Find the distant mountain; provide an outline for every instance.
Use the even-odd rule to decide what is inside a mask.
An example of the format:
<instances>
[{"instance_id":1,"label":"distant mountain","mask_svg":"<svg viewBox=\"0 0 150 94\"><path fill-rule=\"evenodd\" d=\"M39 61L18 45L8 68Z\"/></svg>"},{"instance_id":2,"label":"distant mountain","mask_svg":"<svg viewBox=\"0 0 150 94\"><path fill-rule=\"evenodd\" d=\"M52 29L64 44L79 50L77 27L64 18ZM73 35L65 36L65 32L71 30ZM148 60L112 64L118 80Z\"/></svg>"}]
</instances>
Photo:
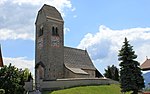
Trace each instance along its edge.
<instances>
[{"instance_id":1,"label":"distant mountain","mask_svg":"<svg viewBox=\"0 0 150 94\"><path fill-rule=\"evenodd\" d=\"M148 84L149 82L150 84L150 72L148 72L144 74L143 75L145 81L145 85L147 88Z\"/></svg>"}]
</instances>

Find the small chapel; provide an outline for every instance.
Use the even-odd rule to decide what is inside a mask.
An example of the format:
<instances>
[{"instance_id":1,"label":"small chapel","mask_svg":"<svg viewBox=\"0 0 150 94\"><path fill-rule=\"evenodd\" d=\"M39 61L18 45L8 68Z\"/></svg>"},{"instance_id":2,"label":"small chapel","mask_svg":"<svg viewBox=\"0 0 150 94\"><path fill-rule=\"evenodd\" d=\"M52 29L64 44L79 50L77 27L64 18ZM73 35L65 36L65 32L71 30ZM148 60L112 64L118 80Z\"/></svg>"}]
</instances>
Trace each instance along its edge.
<instances>
[{"instance_id":1,"label":"small chapel","mask_svg":"<svg viewBox=\"0 0 150 94\"><path fill-rule=\"evenodd\" d=\"M36 27L36 36L35 51L36 49L35 56L35 80L37 81L40 79L47 81L65 78L91 78L100 77L102 76L100 72L97 70L93 64L91 59L87 51L88 50L83 50L75 48L69 47L64 46L64 22L62 17L58 10L54 7L49 5L44 4L43 6L38 12L37 18L35 23Z\"/></svg>"},{"instance_id":2,"label":"small chapel","mask_svg":"<svg viewBox=\"0 0 150 94\"><path fill-rule=\"evenodd\" d=\"M64 46L64 21L61 15L58 10L54 7L49 5L44 4L42 8L38 11L38 13L35 24L36 29L35 38L35 85L33 79L29 81L25 82L25 86L24 87L26 91L28 91L32 92L35 90L39 92L39 91L48 90L62 89L76 86L89 85L106 85L114 83L119 83L109 79L103 77L101 73L96 69L87 51L88 50L85 50L69 47ZM0 48L0 68L4 66L3 61L1 50L1 46Z\"/></svg>"}]
</instances>

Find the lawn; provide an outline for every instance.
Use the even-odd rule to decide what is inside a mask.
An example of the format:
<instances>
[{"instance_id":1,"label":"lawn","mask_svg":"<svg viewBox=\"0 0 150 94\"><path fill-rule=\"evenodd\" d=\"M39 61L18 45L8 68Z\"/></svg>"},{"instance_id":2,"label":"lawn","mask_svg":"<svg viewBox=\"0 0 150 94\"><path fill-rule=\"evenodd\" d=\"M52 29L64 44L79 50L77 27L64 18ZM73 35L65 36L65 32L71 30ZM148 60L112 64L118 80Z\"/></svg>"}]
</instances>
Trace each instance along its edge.
<instances>
[{"instance_id":1,"label":"lawn","mask_svg":"<svg viewBox=\"0 0 150 94\"><path fill-rule=\"evenodd\" d=\"M119 86L120 85L111 84L113 85L106 85L94 86L90 86L76 87L68 89L61 90L50 92L52 93L48 92L44 92L43 94L121 94L120 90L121 90ZM127 93L125 94L129 94L131 93Z\"/></svg>"}]
</instances>

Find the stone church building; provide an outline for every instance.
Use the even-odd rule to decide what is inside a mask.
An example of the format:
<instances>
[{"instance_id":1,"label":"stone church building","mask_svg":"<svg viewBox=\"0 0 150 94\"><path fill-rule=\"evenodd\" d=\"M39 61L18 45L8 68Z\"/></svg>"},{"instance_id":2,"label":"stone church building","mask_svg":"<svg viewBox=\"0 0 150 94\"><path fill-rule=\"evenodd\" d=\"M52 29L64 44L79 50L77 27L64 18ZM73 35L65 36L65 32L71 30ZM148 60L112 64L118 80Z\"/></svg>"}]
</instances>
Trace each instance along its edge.
<instances>
[{"instance_id":1,"label":"stone church building","mask_svg":"<svg viewBox=\"0 0 150 94\"><path fill-rule=\"evenodd\" d=\"M64 22L62 17L58 10L56 8L45 4L38 12L37 18L35 23L36 27L36 42L35 46L36 51L35 56L35 78L36 83L41 79L45 81L52 81L57 79L72 78L95 78L97 75L98 77L103 76L97 70L94 66L91 60L87 51L75 48L68 47L64 46Z\"/></svg>"}]
</instances>

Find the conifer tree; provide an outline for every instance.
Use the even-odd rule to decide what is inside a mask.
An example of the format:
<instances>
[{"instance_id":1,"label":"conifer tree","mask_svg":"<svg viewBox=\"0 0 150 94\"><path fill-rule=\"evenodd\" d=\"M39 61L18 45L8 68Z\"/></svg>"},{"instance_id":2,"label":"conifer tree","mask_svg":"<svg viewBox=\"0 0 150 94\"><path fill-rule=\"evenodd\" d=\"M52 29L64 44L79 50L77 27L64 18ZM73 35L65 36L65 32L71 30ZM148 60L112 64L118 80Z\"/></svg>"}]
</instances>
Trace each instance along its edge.
<instances>
[{"instance_id":1,"label":"conifer tree","mask_svg":"<svg viewBox=\"0 0 150 94\"><path fill-rule=\"evenodd\" d=\"M119 72L117 71L119 71L117 67L113 65L112 66L108 66L106 70L105 68L105 71L104 76L108 78L112 79L116 81L119 81Z\"/></svg>"},{"instance_id":2,"label":"conifer tree","mask_svg":"<svg viewBox=\"0 0 150 94\"><path fill-rule=\"evenodd\" d=\"M137 58L137 55L135 55L135 51L133 51L133 45L132 47L129 43L129 40L128 42L126 37L125 40L124 44L119 52L118 59L120 62L120 64L119 64L121 68L120 69L120 79L122 92L134 91L131 93L134 94L138 94L138 91L142 89L143 87L144 89L144 78L143 80L141 69L139 67L140 63L139 65L138 61L134 60Z\"/></svg>"}]
</instances>

